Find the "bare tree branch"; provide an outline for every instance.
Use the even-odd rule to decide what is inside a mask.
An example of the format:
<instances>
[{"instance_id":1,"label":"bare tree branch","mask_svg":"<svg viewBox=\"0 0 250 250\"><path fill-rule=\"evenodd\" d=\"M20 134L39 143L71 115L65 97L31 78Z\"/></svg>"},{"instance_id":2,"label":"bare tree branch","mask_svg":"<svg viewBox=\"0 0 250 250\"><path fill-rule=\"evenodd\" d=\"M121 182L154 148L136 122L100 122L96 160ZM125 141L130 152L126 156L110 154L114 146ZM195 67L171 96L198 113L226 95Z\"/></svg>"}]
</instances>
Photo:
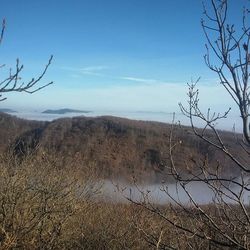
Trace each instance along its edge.
<instances>
[{"instance_id":1,"label":"bare tree branch","mask_svg":"<svg viewBox=\"0 0 250 250\"><path fill-rule=\"evenodd\" d=\"M0 101L3 101L7 99L7 97L3 97L3 93L4 94L12 92L25 92L31 94L32 94L52 84L53 83L52 81L41 85L42 86L37 86L37 85L42 79L46 73L52 61L53 57L52 54L40 75L36 78L32 78L31 80L27 82L23 82L20 74L22 73L24 67L20 62L18 58L16 61L15 70L10 69L9 72L9 76L4 78L0 80ZM3 18L2 26L0 34L0 43L1 45L4 35L6 26L6 22ZM4 67L5 67L5 63L0 66L0 69Z\"/></svg>"}]
</instances>

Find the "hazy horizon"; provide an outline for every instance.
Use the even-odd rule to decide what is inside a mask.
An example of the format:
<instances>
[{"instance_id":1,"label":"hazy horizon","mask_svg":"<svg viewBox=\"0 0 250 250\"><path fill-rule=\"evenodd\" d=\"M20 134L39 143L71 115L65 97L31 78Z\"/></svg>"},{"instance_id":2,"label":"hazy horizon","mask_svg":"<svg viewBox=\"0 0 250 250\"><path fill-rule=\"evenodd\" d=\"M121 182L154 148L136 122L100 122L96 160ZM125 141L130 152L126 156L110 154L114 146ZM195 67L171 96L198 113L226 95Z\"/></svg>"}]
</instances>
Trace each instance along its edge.
<instances>
[{"instance_id":1,"label":"hazy horizon","mask_svg":"<svg viewBox=\"0 0 250 250\"><path fill-rule=\"evenodd\" d=\"M82 116L91 117L108 116L112 116L136 120L149 121L161 122L171 124L174 117L174 122L186 126L190 126L190 120L186 117L180 112L149 111L143 110L132 111L126 110L107 110L101 109L97 110L79 109L85 111L91 111L88 113L77 113L71 112L63 114L53 114L41 113L48 109L35 109L37 108L29 109L22 109L11 109L18 112L5 112L10 114L24 119L33 120L52 121L56 119L69 117ZM217 129L229 131L234 132L242 132L242 121L240 116L235 114L229 113L227 119L222 119L215 124L215 126ZM203 127L204 123L200 120L194 119L196 127ZM68 108L72 109L70 107L62 107L58 109Z\"/></svg>"}]
</instances>

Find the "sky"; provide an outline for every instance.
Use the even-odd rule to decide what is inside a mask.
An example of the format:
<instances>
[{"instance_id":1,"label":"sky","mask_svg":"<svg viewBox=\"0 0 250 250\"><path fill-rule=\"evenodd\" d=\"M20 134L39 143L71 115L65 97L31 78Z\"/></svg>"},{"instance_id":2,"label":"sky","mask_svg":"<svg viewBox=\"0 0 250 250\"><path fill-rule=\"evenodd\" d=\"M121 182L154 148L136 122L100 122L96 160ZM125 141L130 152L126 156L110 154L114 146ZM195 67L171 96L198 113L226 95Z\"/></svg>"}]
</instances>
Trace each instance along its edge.
<instances>
[{"instance_id":1,"label":"sky","mask_svg":"<svg viewBox=\"0 0 250 250\"><path fill-rule=\"evenodd\" d=\"M217 76L206 67L203 57L205 53L205 38L201 28L200 22L202 15L202 4L200 0L59 0L1 0L0 18L5 18L7 23L3 42L0 48L0 64L6 64L0 75L2 80L7 73L7 69L15 66L15 61L17 57L25 65L21 75L23 80L28 80L39 75L48 61L51 54L55 57L40 85L53 80L54 84L32 95L21 93L7 95L8 99L1 103L1 107L42 109L47 108L61 108L65 107L89 110L163 111L168 112L178 111L178 103L186 101L187 83L201 76L199 85L203 107L210 106L216 110L222 110L233 104L229 96L218 83ZM230 17L236 24L241 20L238 11L246 0L230 0Z\"/></svg>"}]
</instances>

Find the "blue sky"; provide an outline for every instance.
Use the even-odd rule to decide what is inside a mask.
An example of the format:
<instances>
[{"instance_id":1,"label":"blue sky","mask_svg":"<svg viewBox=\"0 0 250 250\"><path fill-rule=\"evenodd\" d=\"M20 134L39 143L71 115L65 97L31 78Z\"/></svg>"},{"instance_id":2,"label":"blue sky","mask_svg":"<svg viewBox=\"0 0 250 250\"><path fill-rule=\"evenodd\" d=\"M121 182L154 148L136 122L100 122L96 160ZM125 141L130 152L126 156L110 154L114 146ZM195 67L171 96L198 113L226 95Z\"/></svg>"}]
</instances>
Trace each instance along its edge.
<instances>
[{"instance_id":1,"label":"blue sky","mask_svg":"<svg viewBox=\"0 0 250 250\"><path fill-rule=\"evenodd\" d=\"M33 108L66 107L88 109L165 111L170 112L178 110L178 102L186 100L186 83L192 78L197 78L201 75L200 89L204 89L203 100L205 106L210 104L216 108L223 108L231 104L230 99L217 84L216 76L206 68L203 59L205 39L200 24L200 20L202 16L202 3L198 0L62 0L6 0L1 2L0 18L6 18L7 26L3 43L0 48L1 62L10 67L14 67L17 56L25 66L22 77L27 80L38 74L42 70L50 55L54 54L54 59L43 81L45 83L52 80L55 84L33 95L19 94L8 94L8 100L0 105L7 107ZM230 1L232 19L237 23L240 16L236 11L244 0Z\"/></svg>"}]
</instances>

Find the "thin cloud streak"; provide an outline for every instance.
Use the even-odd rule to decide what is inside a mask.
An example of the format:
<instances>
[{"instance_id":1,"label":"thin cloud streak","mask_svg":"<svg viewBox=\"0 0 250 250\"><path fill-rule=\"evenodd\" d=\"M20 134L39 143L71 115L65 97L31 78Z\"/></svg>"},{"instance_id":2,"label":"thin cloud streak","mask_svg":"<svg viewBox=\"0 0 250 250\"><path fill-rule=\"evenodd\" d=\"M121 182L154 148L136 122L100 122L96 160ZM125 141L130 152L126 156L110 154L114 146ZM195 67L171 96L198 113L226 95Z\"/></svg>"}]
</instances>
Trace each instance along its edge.
<instances>
[{"instance_id":1,"label":"thin cloud streak","mask_svg":"<svg viewBox=\"0 0 250 250\"><path fill-rule=\"evenodd\" d=\"M146 83L157 83L161 81L155 79L139 78L127 76L123 77L125 76L121 77L118 77L122 80L126 80L135 82Z\"/></svg>"},{"instance_id":2,"label":"thin cloud streak","mask_svg":"<svg viewBox=\"0 0 250 250\"><path fill-rule=\"evenodd\" d=\"M59 69L69 71L74 71L78 72L87 71L98 71L108 69L109 67L101 65L96 65L98 66L88 66L80 68L80 67L63 66L60 66Z\"/></svg>"},{"instance_id":3,"label":"thin cloud streak","mask_svg":"<svg viewBox=\"0 0 250 250\"><path fill-rule=\"evenodd\" d=\"M61 70L64 70L74 72L74 74L69 75L74 78L77 78L75 77L77 74L78 78L82 75L90 75L102 77L108 77L108 76L104 74L99 72L109 68L109 67L101 65L96 65L98 66L89 66L81 68L77 67L73 67L67 66L60 67Z\"/></svg>"},{"instance_id":4,"label":"thin cloud streak","mask_svg":"<svg viewBox=\"0 0 250 250\"><path fill-rule=\"evenodd\" d=\"M107 78L115 80L119 80L132 82L139 83L151 84L156 83L160 83L164 82L156 79L145 78L141 78L132 76L116 76L108 74L101 73L100 71L103 71L107 69L110 69L110 67L102 65L98 65L96 66L89 66L81 68L77 67L71 67L65 66L67 67L61 67L61 69L69 71L73 71L77 73L79 75L91 75L100 77Z\"/></svg>"},{"instance_id":5,"label":"thin cloud streak","mask_svg":"<svg viewBox=\"0 0 250 250\"><path fill-rule=\"evenodd\" d=\"M81 67L70 67L66 66L60 68L67 71L74 71L74 74L69 75L73 78L79 78L84 75L94 76L102 78L105 78L113 80L117 80L125 82L131 82L139 84L151 85L164 84L170 85L174 83L175 84L184 84L185 82L180 82L167 81L158 79L150 78L138 77L127 75L129 76L120 76L103 73L104 70L110 69L110 67L103 65L98 65L94 66L88 66L80 68ZM216 85L220 83L220 79L218 78L201 78L199 82L199 85L206 85L211 86ZM192 80L188 81L187 82L192 82L190 81Z\"/></svg>"},{"instance_id":6,"label":"thin cloud streak","mask_svg":"<svg viewBox=\"0 0 250 250\"><path fill-rule=\"evenodd\" d=\"M109 68L109 67L101 65L96 65L98 66L89 66L81 68L80 70L85 71L99 71L104 70Z\"/></svg>"}]
</instances>

